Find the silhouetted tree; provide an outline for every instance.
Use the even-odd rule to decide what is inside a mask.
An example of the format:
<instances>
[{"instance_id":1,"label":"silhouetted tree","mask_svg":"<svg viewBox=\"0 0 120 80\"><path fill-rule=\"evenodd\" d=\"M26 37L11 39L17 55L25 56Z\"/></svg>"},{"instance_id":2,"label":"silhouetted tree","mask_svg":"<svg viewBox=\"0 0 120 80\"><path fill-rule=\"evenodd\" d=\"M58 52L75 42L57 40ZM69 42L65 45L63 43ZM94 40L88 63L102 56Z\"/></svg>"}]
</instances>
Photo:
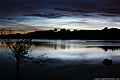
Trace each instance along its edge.
<instances>
[{"instance_id":1,"label":"silhouetted tree","mask_svg":"<svg viewBox=\"0 0 120 80\"><path fill-rule=\"evenodd\" d=\"M30 39L25 39L13 41L9 39L8 39L6 40L5 41L5 42L11 51L11 53L8 53L11 55L16 58L16 68L17 80L20 80L19 74L20 72L20 68L19 67L21 63L27 62L31 62L37 64L39 64L40 65L42 69L41 70L43 69L46 62L47 62L47 57L46 59L44 55L39 56L39 58L35 58L27 56L27 55L31 53L30 47L32 46L31 43L32 40Z\"/></svg>"},{"instance_id":2,"label":"silhouetted tree","mask_svg":"<svg viewBox=\"0 0 120 80\"><path fill-rule=\"evenodd\" d=\"M12 31L10 27L8 31L9 31L9 34L12 34Z\"/></svg>"},{"instance_id":3,"label":"silhouetted tree","mask_svg":"<svg viewBox=\"0 0 120 80\"><path fill-rule=\"evenodd\" d=\"M57 30L57 28L55 28L54 31L55 33Z\"/></svg>"},{"instance_id":4,"label":"silhouetted tree","mask_svg":"<svg viewBox=\"0 0 120 80\"><path fill-rule=\"evenodd\" d=\"M66 29L61 29L60 32L66 32Z\"/></svg>"},{"instance_id":5,"label":"silhouetted tree","mask_svg":"<svg viewBox=\"0 0 120 80\"><path fill-rule=\"evenodd\" d=\"M106 27L102 30L108 30L108 27Z\"/></svg>"},{"instance_id":6,"label":"silhouetted tree","mask_svg":"<svg viewBox=\"0 0 120 80\"><path fill-rule=\"evenodd\" d=\"M67 29L67 32L71 32L70 29Z\"/></svg>"},{"instance_id":7,"label":"silhouetted tree","mask_svg":"<svg viewBox=\"0 0 120 80\"><path fill-rule=\"evenodd\" d=\"M1 35L3 35L3 34L5 31L5 29L3 28L1 29L0 30Z\"/></svg>"}]
</instances>

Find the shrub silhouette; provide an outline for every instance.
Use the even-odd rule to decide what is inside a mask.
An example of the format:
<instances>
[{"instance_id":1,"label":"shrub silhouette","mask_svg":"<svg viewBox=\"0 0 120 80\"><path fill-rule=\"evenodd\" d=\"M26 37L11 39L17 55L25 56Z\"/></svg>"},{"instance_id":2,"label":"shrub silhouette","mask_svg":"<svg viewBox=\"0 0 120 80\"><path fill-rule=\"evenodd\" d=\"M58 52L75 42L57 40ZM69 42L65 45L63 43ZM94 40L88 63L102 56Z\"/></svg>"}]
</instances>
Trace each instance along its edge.
<instances>
[{"instance_id":1,"label":"shrub silhouette","mask_svg":"<svg viewBox=\"0 0 120 80\"><path fill-rule=\"evenodd\" d=\"M41 55L37 58L30 57L27 55L31 53L30 47L31 49L32 43L31 45L32 40L30 39L25 39L17 40L13 41L13 40L8 39L6 40L5 41L5 42L8 47L11 51L11 53L8 53L11 55L16 58L16 70L17 80L20 80L20 64L23 63L28 62L32 62L32 63L40 65L42 72L45 70L44 68L46 65L48 59L44 56L46 55Z\"/></svg>"}]
</instances>

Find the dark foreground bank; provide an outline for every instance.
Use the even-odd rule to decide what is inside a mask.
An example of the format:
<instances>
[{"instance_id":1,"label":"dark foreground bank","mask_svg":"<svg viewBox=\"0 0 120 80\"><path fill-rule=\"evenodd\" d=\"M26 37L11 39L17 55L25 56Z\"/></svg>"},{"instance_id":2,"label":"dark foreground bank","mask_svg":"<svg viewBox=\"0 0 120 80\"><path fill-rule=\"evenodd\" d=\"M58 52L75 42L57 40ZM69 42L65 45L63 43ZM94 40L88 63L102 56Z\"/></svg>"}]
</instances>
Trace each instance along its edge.
<instances>
[{"instance_id":1,"label":"dark foreground bank","mask_svg":"<svg viewBox=\"0 0 120 80\"><path fill-rule=\"evenodd\" d=\"M61 66L54 67L48 68L43 71L41 70L39 66L35 65L34 66L29 64L25 64L20 66L19 79L16 78L19 77L15 75L17 75L15 69L15 67L11 68L13 66L11 65L10 65L3 67L1 65L0 70L0 79L3 80L94 80L94 78L119 78L120 76L120 64L114 64L110 66L99 65L95 64L77 64L73 65L73 64Z\"/></svg>"}]
</instances>

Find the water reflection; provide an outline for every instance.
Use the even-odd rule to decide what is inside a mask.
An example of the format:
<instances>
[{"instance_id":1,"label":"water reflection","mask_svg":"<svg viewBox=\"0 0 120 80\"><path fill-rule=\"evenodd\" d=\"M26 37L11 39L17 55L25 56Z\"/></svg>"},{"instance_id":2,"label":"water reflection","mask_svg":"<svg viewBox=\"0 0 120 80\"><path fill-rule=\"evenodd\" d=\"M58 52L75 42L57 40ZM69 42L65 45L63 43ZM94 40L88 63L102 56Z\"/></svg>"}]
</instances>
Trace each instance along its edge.
<instances>
[{"instance_id":1,"label":"water reflection","mask_svg":"<svg viewBox=\"0 0 120 80\"><path fill-rule=\"evenodd\" d=\"M45 64L47 61L47 57L46 59L45 55L41 55L37 58L34 58L27 55L31 53L30 47L31 48L32 45L31 42L33 40L29 39L17 40L13 42L13 41L8 39L6 40L5 41L5 42L8 47L11 51L12 52L8 54L11 55L14 57L15 57L16 61L16 72L17 80L20 80L20 65L21 63L32 62L32 63L40 65L42 73L43 71L44 73L45 68L44 68L46 64ZM2 44L4 44L3 41Z\"/></svg>"},{"instance_id":2,"label":"water reflection","mask_svg":"<svg viewBox=\"0 0 120 80\"><path fill-rule=\"evenodd\" d=\"M114 43L111 41L100 42L99 40L99 42L95 41L97 42L92 42L77 40L60 40L62 41L58 40L59 41L52 40L54 41L49 41L33 42L31 43L35 46L32 48L34 48L33 52L36 54L32 56L34 56L37 55L41 53L46 53L48 56L50 58L66 60L81 60L81 62L83 61L88 62L92 64L96 63L100 63L100 61L102 61L107 58L110 59L112 59L112 58L118 56L116 57L120 56L119 51L120 53L120 43ZM117 58L116 61L119 61ZM114 61L115 59L115 58L113 59Z\"/></svg>"},{"instance_id":3,"label":"water reflection","mask_svg":"<svg viewBox=\"0 0 120 80\"><path fill-rule=\"evenodd\" d=\"M31 44L35 46L36 47L43 47L47 48L60 49L69 49L70 47L70 45L64 44L53 43L47 42L32 42Z\"/></svg>"},{"instance_id":4,"label":"water reflection","mask_svg":"<svg viewBox=\"0 0 120 80\"><path fill-rule=\"evenodd\" d=\"M112 51L120 50L120 46L119 45L115 46L112 46L110 45L111 46L107 45L108 46L104 45L100 46L102 45L98 46L100 45L94 46L89 45L91 46L87 45L83 46L85 45L80 45L76 44L78 45L72 44L65 44L51 43L37 42L32 42L32 46L33 45L36 47L42 47L47 48L60 49L66 49L79 48L98 48L102 49L107 52L107 51L111 50Z\"/></svg>"},{"instance_id":5,"label":"water reflection","mask_svg":"<svg viewBox=\"0 0 120 80\"><path fill-rule=\"evenodd\" d=\"M40 41L36 41L32 40L30 41L28 46L31 47L32 51L32 52L31 56L35 58L36 58L40 55L44 55L45 54L47 55L49 59L60 59L65 60L72 59L70 60L77 59L85 60L88 59L86 60L96 59L100 59L111 58L116 56L120 56L119 51L120 53L120 45L115 43L114 45L110 42L100 42L99 40L98 44L96 41L95 43L91 42L86 43L85 41L77 40L78 41L64 40L66 41L62 40L52 40L48 41L47 39L47 41L43 40L39 42ZM4 46L2 45L7 46L3 43L2 42L0 47ZM11 42L11 44L15 44L15 41Z\"/></svg>"},{"instance_id":6,"label":"water reflection","mask_svg":"<svg viewBox=\"0 0 120 80\"><path fill-rule=\"evenodd\" d=\"M36 58L40 55L44 55L45 54L49 57L47 58L54 59L72 59L70 60L75 59L85 59L83 60L90 59L94 59L103 58L101 59L108 58L112 58L114 56L119 56L120 54L119 55L120 49L120 44L118 43L113 44L112 42L100 42L100 40L97 44L97 42L93 43L95 42L87 42L79 40L75 41L67 40L52 40L48 41L50 40L44 41L46 40L41 41L37 41L31 40L29 44L29 48L30 46L32 50L32 52L31 56L35 58ZM6 45L3 43L2 42L0 47L4 47L4 49ZM15 44L13 40L13 43L11 40L11 44ZM27 57L27 54L26 55ZM92 56L93 55L95 56Z\"/></svg>"},{"instance_id":7,"label":"water reflection","mask_svg":"<svg viewBox=\"0 0 120 80\"><path fill-rule=\"evenodd\" d=\"M39 41L31 40L30 45L35 47L36 49L37 47L42 48L43 47L44 48L59 49L65 49L80 48L99 48L104 50L105 51L111 50L112 51L120 50L120 43L113 43L113 41L103 41L105 42L101 41L97 41L99 42L95 41L94 42L92 41L87 41L89 40L84 41L80 40L41 40ZM2 41L0 41L0 47L3 46L8 46ZM13 42L15 42L15 40L10 41Z\"/></svg>"},{"instance_id":8,"label":"water reflection","mask_svg":"<svg viewBox=\"0 0 120 80\"><path fill-rule=\"evenodd\" d=\"M106 59L110 59L104 62L105 65L111 64L110 61L111 59L112 61L112 67L115 63L119 64L120 62L120 44L118 43L104 42L89 42L78 40L55 40L44 40L40 41L28 40L24 39L26 40L6 40L2 42L0 42L0 78L2 76L9 76L8 78L7 79L3 79L7 77L2 77L2 80L8 80L9 78L13 78L11 80L15 80L12 75L17 75L17 80L39 80L45 80L47 74L51 75L51 72L53 72L54 74L58 73L58 71L56 72L54 73L53 69L50 73L48 70L63 66L70 65L85 65L83 64L92 65L103 65L103 60ZM9 61L11 60L7 57L10 55L12 59L12 60L15 59L15 61ZM14 64L16 68L16 73L11 71L14 71ZM9 75L3 75L7 73L8 73L8 70L11 70L9 74ZM25 79L20 79L23 77ZM83 69L80 69L80 71L83 70ZM84 69L86 70L88 70L89 69ZM3 73L2 70L2 69L3 69ZM3 74L4 71L5 73ZM1 65L2 67L1 69ZM49 77L51 77L50 75ZM10 54L7 54L8 53Z\"/></svg>"},{"instance_id":9,"label":"water reflection","mask_svg":"<svg viewBox=\"0 0 120 80\"><path fill-rule=\"evenodd\" d=\"M100 48L107 52L107 51L111 50L112 51L120 50L120 46L89 46L86 48Z\"/></svg>"}]
</instances>

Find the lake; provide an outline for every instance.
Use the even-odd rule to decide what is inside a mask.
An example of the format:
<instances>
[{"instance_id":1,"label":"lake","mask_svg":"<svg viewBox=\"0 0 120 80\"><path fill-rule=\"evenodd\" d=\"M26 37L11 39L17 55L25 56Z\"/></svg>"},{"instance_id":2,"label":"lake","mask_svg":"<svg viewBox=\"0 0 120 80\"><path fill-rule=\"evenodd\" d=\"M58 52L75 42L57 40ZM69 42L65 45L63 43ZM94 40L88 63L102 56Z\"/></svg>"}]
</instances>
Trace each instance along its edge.
<instances>
[{"instance_id":1,"label":"lake","mask_svg":"<svg viewBox=\"0 0 120 80\"><path fill-rule=\"evenodd\" d=\"M99 77L119 77L120 73L119 74L120 60L120 40L41 40L37 39L29 42L30 43L25 42L25 44L23 44L24 42L19 43L20 39L17 43L16 40L12 40L11 42L4 42L4 40L0 40L0 80L67 80L76 80L80 79L85 80L94 80L94 78ZM108 66L106 66L102 63L104 59L108 59L112 60L112 65Z\"/></svg>"}]
</instances>

